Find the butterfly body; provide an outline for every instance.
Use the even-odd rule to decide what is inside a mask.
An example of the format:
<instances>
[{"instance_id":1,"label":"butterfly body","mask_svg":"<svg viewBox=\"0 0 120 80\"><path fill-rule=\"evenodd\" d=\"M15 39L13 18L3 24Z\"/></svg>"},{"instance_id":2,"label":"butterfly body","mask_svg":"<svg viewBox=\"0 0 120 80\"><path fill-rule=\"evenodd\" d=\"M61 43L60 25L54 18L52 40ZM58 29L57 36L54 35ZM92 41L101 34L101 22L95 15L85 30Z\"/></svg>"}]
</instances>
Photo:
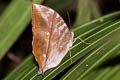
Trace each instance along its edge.
<instances>
[{"instance_id":1,"label":"butterfly body","mask_svg":"<svg viewBox=\"0 0 120 80\"><path fill-rule=\"evenodd\" d=\"M43 73L47 70L51 68L53 68L55 67L60 63L63 58L67 53L70 47L72 46L73 42L73 32L70 31L67 26L63 19L62 19L58 13L51 9L45 6L36 4L33 4L32 11L32 17L33 33L33 53L37 62L38 62L39 67L39 71L38 74L42 74Z\"/></svg>"}]
</instances>

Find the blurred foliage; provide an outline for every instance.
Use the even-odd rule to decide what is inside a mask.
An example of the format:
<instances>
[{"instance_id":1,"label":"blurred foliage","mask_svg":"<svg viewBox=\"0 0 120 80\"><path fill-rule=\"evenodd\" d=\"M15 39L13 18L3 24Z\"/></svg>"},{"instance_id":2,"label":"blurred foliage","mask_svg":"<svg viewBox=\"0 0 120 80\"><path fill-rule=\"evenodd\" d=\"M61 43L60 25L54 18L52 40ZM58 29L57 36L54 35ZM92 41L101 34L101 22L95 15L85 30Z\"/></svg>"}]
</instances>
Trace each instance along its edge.
<instances>
[{"instance_id":1,"label":"blurred foliage","mask_svg":"<svg viewBox=\"0 0 120 80\"><path fill-rule=\"evenodd\" d=\"M0 25L0 59L2 59L7 51L19 36L24 30L27 26L31 19L31 11L32 13L31 8L33 3L36 2L40 2L40 0L37 1L37 0L32 1L34 2L22 0L13 0L9 5L2 15L1 14Z\"/></svg>"},{"instance_id":2,"label":"blurred foliage","mask_svg":"<svg viewBox=\"0 0 120 80\"><path fill-rule=\"evenodd\" d=\"M74 0L45 0L43 4L50 7L55 10L57 11L61 11L60 10L65 8L71 4Z\"/></svg>"},{"instance_id":3,"label":"blurred foliage","mask_svg":"<svg viewBox=\"0 0 120 80\"><path fill-rule=\"evenodd\" d=\"M74 25L78 25L82 23L84 23L90 20L91 20L91 7L89 2L91 1L87 0L78 0L78 2L77 11L78 11L76 16L76 20ZM87 13L87 14L86 15L86 13Z\"/></svg>"},{"instance_id":4,"label":"blurred foliage","mask_svg":"<svg viewBox=\"0 0 120 80\"><path fill-rule=\"evenodd\" d=\"M94 18L100 17L100 15L101 15L97 6L97 1L93 0L78 0L78 4L77 9L78 12L77 12L75 24L74 23L75 26L89 21Z\"/></svg>"},{"instance_id":5,"label":"blurred foliage","mask_svg":"<svg viewBox=\"0 0 120 80\"><path fill-rule=\"evenodd\" d=\"M4 58L7 52L24 31L30 22L31 20L32 4L35 3L43 4L50 7L59 12L65 11L66 10L70 7L74 7L72 9L77 14L71 14L75 16L74 24L75 28L74 27L73 31L75 35L75 39L79 37L87 42L92 43L89 45L82 43L78 38L77 40L74 44L72 48L71 48L73 64L70 64L70 59L69 54L66 55L62 61L60 65L55 68L51 69L46 72L45 72L44 76L37 76L38 67L32 54L33 53L31 53L11 72L5 76L4 80L20 80L18 79L24 80L33 79L37 80L44 79L44 80L53 79L72 80L76 79L81 80L107 80L112 79L110 80L115 80L119 79L120 71L119 72L120 50L120 35L119 37L120 31L120 11L109 14L106 15L106 16L100 17L101 13L100 12L97 6L97 0L90 0L92 1L86 0L76 0L77 4L73 5L77 7L75 7L71 6L74 1L75 0L22 0L11 0L10 2L5 9L0 15L0 57L1 63ZM89 20L96 18L98 19L96 19L91 21Z\"/></svg>"}]
</instances>

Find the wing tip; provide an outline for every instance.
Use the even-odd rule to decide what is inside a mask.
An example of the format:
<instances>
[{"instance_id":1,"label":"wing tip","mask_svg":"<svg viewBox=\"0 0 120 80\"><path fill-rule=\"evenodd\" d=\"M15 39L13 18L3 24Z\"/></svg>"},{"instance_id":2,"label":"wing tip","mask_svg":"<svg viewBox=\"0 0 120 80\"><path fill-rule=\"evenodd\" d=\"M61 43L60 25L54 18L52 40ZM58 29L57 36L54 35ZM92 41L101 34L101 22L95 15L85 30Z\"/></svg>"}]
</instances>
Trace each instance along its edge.
<instances>
[{"instance_id":1,"label":"wing tip","mask_svg":"<svg viewBox=\"0 0 120 80\"><path fill-rule=\"evenodd\" d=\"M38 75L44 75L44 71L39 68L39 70L37 74Z\"/></svg>"}]
</instances>

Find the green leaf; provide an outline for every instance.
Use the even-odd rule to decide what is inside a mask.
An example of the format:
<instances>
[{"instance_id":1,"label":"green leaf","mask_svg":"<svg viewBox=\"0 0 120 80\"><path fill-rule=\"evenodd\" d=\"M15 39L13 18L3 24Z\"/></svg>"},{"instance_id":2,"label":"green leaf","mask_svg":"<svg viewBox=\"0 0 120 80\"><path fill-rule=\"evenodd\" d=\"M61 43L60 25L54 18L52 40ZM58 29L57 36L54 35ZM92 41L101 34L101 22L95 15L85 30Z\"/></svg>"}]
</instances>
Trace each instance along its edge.
<instances>
[{"instance_id":1,"label":"green leaf","mask_svg":"<svg viewBox=\"0 0 120 80\"><path fill-rule=\"evenodd\" d=\"M1 60L7 51L19 36L24 30L27 26L27 25L30 21L31 20L32 4L35 3L39 3L43 1L41 0L28 1L22 0L12 0L12 1L8 6L6 10L5 10L1 16L0 25L0 58Z\"/></svg>"},{"instance_id":2,"label":"green leaf","mask_svg":"<svg viewBox=\"0 0 120 80\"><path fill-rule=\"evenodd\" d=\"M89 2L89 0L78 0L77 12L76 19L74 25L79 25L79 24L87 22L91 20L91 10Z\"/></svg>"},{"instance_id":3,"label":"green leaf","mask_svg":"<svg viewBox=\"0 0 120 80\"><path fill-rule=\"evenodd\" d=\"M92 1L88 0L78 0L78 1L77 5L78 3L77 7L76 18L74 25L74 26L85 23L93 19L100 17L100 13L98 8L98 4L96 3L99 1L90 0Z\"/></svg>"},{"instance_id":4,"label":"green leaf","mask_svg":"<svg viewBox=\"0 0 120 80\"><path fill-rule=\"evenodd\" d=\"M114 69L108 76L108 77L103 75L109 72L110 71L112 67L106 68L106 70L101 69L101 66L104 62L105 61L111 57L116 56L119 52L120 54L119 48L120 50L120 36L119 38L120 30L120 18L119 20L120 11L105 16L95 20L89 22L79 26L76 27L78 28L73 29L74 35L75 33L75 38L81 37L79 38L81 38L87 42L92 43L89 45L82 43L78 38L71 49L72 55L72 59L73 63L71 64L70 65L70 60L69 53L65 56L61 63L55 68L49 70L45 72L46 73L42 76L43 75L37 76L37 74L38 68L33 57L33 55L28 56L19 66L8 75L5 79L6 80L10 79L11 80L13 79L18 80L20 79L25 80L33 79L36 80L40 80L44 79L45 80L56 79L58 78L71 80L76 79L81 80L85 79L86 80L98 78L101 79L102 77L99 78L99 76L104 76L106 80L107 79L118 70L118 67L114 68ZM115 78L114 75L113 78ZM118 76L117 74L116 76ZM97 76L94 76L95 75Z\"/></svg>"}]
</instances>

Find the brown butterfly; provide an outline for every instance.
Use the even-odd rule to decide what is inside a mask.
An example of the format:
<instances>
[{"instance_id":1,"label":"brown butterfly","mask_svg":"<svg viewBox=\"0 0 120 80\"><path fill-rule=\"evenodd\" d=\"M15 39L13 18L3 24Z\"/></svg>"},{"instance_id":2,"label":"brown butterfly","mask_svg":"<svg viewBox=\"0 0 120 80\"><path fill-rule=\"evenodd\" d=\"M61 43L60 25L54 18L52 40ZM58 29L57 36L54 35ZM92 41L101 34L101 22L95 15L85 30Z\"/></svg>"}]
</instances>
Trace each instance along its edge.
<instances>
[{"instance_id":1,"label":"brown butterfly","mask_svg":"<svg viewBox=\"0 0 120 80\"><path fill-rule=\"evenodd\" d=\"M57 66L61 61L63 58L67 53L70 47L72 46L73 42L73 37L74 35L72 31L68 29L68 27L60 15L56 12L50 8L47 7L42 5L34 4L33 3L32 10L32 17L33 33L33 44L32 42L33 48L33 53L37 62L38 62L39 68L38 76L40 74L42 74L47 70L51 68L53 68Z\"/></svg>"}]
</instances>

